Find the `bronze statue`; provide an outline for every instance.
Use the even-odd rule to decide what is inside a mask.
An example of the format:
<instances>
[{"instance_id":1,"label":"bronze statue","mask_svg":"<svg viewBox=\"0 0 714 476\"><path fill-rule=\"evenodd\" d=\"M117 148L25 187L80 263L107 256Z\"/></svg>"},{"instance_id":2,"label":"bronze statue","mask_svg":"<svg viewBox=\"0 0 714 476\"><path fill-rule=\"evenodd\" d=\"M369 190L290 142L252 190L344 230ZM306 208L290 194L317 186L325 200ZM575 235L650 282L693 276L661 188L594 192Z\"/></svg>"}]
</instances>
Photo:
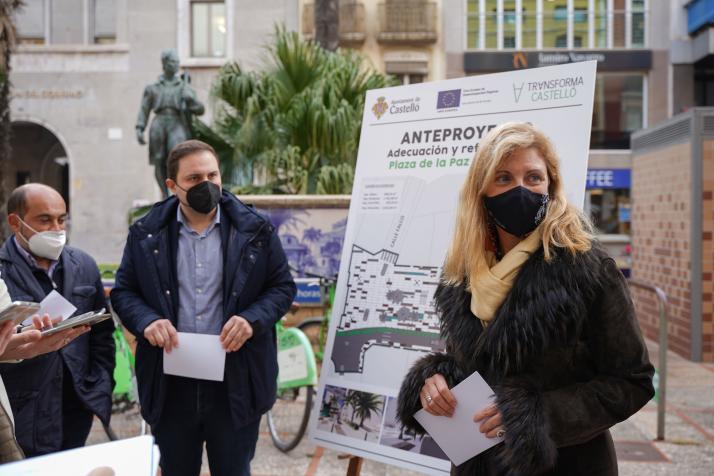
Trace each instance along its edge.
<instances>
[{"instance_id":1,"label":"bronze statue","mask_svg":"<svg viewBox=\"0 0 714 476\"><path fill-rule=\"evenodd\" d=\"M177 75L179 64L177 52L173 48L162 51L161 57L163 68L163 73L155 83L146 86L143 96L136 124L136 131L137 139L140 144L145 145L144 133L151 110L155 113L149 131L149 162L155 167L155 177L165 198L168 194L165 182L167 177L166 164L169 152L176 144L191 138L191 115L202 115L206 108L197 98L195 92L188 82Z\"/></svg>"}]
</instances>

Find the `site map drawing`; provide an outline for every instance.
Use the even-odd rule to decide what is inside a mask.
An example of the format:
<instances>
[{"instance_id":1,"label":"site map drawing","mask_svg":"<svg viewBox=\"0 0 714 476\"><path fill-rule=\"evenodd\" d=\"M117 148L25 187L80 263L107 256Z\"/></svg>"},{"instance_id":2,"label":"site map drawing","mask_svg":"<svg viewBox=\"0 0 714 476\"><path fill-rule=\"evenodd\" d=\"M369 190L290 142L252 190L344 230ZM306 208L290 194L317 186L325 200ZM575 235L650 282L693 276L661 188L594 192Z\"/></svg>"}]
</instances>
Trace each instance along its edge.
<instances>
[{"instance_id":1,"label":"site map drawing","mask_svg":"<svg viewBox=\"0 0 714 476\"><path fill-rule=\"evenodd\" d=\"M417 352L443 351L443 344L439 335L440 321L435 309L433 298L439 282L445 251L451 238L457 196L463 177L450 175L429 182L411 177L398 179L369 179L364 181L359 211L355 216L357 224L348 259L346 290L339 315L331 357L337 374L364 374L365 354L377 346Z\"/></svg>"}]
</instances>

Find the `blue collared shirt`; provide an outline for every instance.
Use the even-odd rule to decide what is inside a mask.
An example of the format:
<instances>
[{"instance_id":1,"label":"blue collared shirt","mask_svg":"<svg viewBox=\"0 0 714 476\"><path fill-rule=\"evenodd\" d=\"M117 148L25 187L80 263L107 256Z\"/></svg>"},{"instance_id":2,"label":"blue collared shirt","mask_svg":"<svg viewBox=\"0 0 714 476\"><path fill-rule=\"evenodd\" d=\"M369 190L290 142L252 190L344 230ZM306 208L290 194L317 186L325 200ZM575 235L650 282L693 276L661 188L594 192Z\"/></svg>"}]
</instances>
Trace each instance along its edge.
<instances>
[{"instance_id":1,"label":"blue collared shirt","mask_svg":"<svg viewBox=\"0 0 714 476\"><path fill-rule=\"evenodd\" d=\"M218 206L214 219L202 233L195 232L187 222L179 206L177 212L177 219L179 226L177 261L177 269L179 296L178 331L184 332L219 335L223 325L223 255L220 228L220 206Z\"/></svg>"},{"instance_id":2,"label":"blue collared shirt","mask_svg":"<svg viewBox=\"0 0 714 476\"><path fill-rule=\"evenodd\" d=\"M17 242L16 236L13 236L13 240L14 244L20 253L24 258L32 270L33 269L39 269L45 272L48 276L52 282L54 287L57 287L54 282L53 275L55 270L59 264L59 260L50 260L50 265L48 269L41 268L32 254L30 253Z\"/></svg>"}]
</instances>

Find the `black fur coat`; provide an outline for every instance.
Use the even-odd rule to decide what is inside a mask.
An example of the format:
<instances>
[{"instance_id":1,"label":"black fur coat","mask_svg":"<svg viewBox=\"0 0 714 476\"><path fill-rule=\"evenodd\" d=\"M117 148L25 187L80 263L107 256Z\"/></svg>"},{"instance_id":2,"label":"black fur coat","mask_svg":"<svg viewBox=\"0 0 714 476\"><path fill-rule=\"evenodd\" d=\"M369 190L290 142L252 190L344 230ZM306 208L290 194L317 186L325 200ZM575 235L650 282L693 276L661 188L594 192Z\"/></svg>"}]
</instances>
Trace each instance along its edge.
<instances>
[{"instance_id":1,"label":"black fur coat","mask_svg":"<svg viewBox=\"0 0 714 476\"><path fill-rule=\"evenodd\" d=\"M617 462L608 428L632 415L653 397L653 372L635 315L627 284L614 262L597 244L591 251L574 256L562 251L549 263L545 261L542 250L533 254L521 269L511 290L488 327L484 328L470 310L471 295L465 286L439 285L435 298L441 317L441 333L446 342L446 354L428 354L414 364L400 388L398 416L406 427L424 432L412 415L421 408L419 393L425 379L437 373L443 374L451 388L476 370L493 387L506 431L505 442L451 470L453 475L617 475Z\"/></svg>"}]
</instances>

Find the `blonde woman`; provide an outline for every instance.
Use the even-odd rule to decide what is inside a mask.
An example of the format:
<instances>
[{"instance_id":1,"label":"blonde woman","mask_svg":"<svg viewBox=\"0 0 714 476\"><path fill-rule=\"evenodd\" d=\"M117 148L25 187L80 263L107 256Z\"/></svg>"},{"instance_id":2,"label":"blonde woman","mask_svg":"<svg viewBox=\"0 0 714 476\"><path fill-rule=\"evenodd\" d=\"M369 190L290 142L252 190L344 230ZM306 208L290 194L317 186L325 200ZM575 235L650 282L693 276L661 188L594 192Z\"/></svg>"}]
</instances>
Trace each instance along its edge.
<instances>
[{"instance_id":1,"label":"blonde woman","mask_svg":"<svg viewBox=\"0 0 714 476\"><path fill-rule=\"evenodd\" d=\"M637 323L626 282L614 262L593 239L587 219L566 202L556 152L546 135L527 123L506 123L493 130L481 143L461 193L454 236L444 265L443 278L435 296L447 352L425 356L414 365L403 382L399 397L399 417L407 428L423 431L412 415L420 409L449 418L458 404L449 389L477 370L495 390L495 404L474 414L474 423L488 438L503 437L505 442L451 470L454 475L617 475L617 460L608 428L624 420L641 408L654 394L652 383L653 370Z\"/></svg>"}]
</instances>

